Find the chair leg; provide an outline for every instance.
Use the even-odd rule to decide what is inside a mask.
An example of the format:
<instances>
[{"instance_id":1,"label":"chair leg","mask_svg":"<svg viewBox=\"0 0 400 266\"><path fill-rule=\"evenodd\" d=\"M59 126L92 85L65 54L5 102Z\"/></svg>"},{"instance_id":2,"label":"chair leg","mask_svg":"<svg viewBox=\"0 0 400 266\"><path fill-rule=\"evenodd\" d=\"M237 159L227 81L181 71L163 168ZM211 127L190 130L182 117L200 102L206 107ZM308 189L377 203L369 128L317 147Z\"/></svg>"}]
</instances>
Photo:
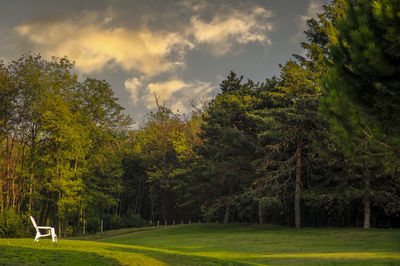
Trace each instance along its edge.
<instances>
[{"instance_id":1,"label":"chair leg","mask_svg":"<svg viewBox=\"0 0 400 266\"><path fill-rule=\"evenodd\" d=\"M38 242L40 237L41 236L39 232L38 231L35 237L34 242Z\"/></svg>"},{"instance_id":2,"label":"chair leg","mask_svg":"<svg viewBox=\"0 0 400 266\"><path fill-rule=\"evenodd\" d=\"M55 232L55 230L56 229L52 228L51 229L52 242L57 242L57 236Z\"/></svg>"}]
</instances>

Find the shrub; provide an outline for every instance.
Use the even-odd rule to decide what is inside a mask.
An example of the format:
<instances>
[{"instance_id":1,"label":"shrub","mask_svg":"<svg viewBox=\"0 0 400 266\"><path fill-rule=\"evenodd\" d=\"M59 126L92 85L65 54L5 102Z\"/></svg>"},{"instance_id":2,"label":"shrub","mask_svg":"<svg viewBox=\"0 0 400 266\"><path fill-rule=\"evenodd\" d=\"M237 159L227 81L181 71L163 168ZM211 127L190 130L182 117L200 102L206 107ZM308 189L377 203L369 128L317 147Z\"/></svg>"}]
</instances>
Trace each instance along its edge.
<instances>
[{"instance_id":1,"label":"shrub","mask_svg":"<svg viewBox=\"0 0 400 266\"><path fill-rule=\"evenodd\" d=\"M0 238L23 237L28 236L29 234L27 217L23 215L19 214L13 209L5 209L1 215L0 213Z\"/></svg>"},{"instance_id":2,"label":"shrub","mask_svg":"<svg viewBox=\"0 0 400 266\"><path fill-rule=\"evenodd\" d=\"M139 227L144 226L146 225L146 221L142 219L139 215L135 214L131 211L128 211L122 218L122 222L124 227Z\"/></svg>"}]
</instances>

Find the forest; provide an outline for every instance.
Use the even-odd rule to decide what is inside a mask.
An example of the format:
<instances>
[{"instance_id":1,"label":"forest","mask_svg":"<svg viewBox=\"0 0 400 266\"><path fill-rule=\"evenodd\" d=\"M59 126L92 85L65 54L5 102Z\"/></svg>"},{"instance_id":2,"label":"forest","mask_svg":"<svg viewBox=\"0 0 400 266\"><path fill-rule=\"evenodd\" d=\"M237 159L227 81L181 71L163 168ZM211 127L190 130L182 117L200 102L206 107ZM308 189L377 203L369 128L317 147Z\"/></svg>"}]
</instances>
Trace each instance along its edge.
<instances>
[{"instance_id":1,"label":"forest","mask_svg":"<svg viewBox=\"0 0 400 266\"><path fill-rule=\"evenodd\" d=\"M83 234L126 227L196 222L229 223L268 223L296 227L400 227L400 1L333 0L318 17L307 22L306 41L301 44L305 54L296 56L280 66L280 75L267 78L262 82L255 82L232 72L221 82L219 92L211 101L205 102L190 114L175 113L155 95L157 109L147 114L145 120L133 127L133 121L124 112L107 81L88 78L82 81L73 70L74 64L67 57L47 59L38 54L24 54L14 61L0 64L0 238L27 235L28 216L33 215L39 223L55 226L59 237Z\"/></svg>"}]
</instances>

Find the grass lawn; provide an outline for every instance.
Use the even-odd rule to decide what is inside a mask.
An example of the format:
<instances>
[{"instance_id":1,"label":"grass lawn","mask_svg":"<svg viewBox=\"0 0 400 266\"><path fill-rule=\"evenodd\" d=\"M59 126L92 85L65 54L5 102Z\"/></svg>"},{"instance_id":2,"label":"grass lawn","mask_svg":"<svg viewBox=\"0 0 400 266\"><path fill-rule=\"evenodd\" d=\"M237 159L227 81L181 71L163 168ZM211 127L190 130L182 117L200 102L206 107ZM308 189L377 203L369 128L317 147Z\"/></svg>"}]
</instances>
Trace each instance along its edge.
<instances>
[{"instance_id":1,"label":"grass lawn","mask_svg":"<svg viewBox=\"0 0 400 266\"><path fill-rule=\"evenodd\" d=\"M288 265L292 264L315 265L400 265L400 229L372 229L368 230L349 228L344 229L330 228L310 228L298 230L277 226L202 224L192 224L163 227L153 227L133 229L125 229L110 231L77 239L60 239L58 243L52 243L50 239L41 239L38 243L34 243L33 239L0 239L0 265L18 265L22 264L35 265L39 264L52 265L58 264L79 265L166 265L267 265Z\"/></svg>"}]
</instances>

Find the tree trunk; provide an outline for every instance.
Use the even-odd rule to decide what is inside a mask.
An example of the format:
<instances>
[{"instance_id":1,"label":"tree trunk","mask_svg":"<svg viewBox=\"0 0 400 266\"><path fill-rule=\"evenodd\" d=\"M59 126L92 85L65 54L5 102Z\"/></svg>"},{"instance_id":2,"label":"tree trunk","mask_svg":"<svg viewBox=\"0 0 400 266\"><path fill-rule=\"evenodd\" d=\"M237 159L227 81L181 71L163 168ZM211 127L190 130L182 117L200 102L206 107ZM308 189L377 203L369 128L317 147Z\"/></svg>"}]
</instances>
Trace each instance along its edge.
<instances>
[{"instance_id":1,"label":"tree trunk","mask_svg":"<svg viewBox=\"0 0 400 266\"><path fill-rule=\"evenodd\" d=\"M15 182L15 172L13 173L12 186L12 207L15 211L16 205L16 197Z\"/></svg>"},{"instance_id":2,"label":"tree trunk","mask_svg":"<svg viewBox=\"0 0 400 266\"><path fill-rule=\"evenodd\" d=\"M28 213L31 213L33 202L33 196L34 184L33 186L34 180L34 162L36 149L35 136L36 136L34 126L31 131L31 138L32 142L30 152L31 156L30 161L30 175L29 194Z\"/></svg>"},{"instance_id":3,"label":"tree trunk","mask_svg":"<svg viewBox=\"0 0 400 266\"><path fill-rule=\"evenodd\" d=\"M149 186L150 197L151 213L151 220L155 220L154 209L153 198L152 187L151 182Z\"/></svg>"},{"instance_id":4,"label":"tree trunk","mask_svg":"<svg viewBox=\"0 0 400 266\"><path fill-rule=\"evenodd\" d=\"M298 229L301 227L301 223L300 204L300 198L301 190L300 186L301 182L301 176L302 156L301 158L302 147L303 141L300 141L298 145L297 153L296 168L296 177L295 196L295 228Z\"/></svg>"},{"instance_id":5,"label":"tree trunk","mask_svg":"<svg viewBox=\"0 0 400 266\"><path fill-rule=\"evenodd\" d=\"M364 200L364 229L369 229L370 227L370 215L371 211L370 210L370 206L371 202L369 197Z\"/></svg>"},{"instance_id":6,"label":"tree trunk","mask_svg":"<svg viewBox=\"0 0 400 266\"><path fill-rule=\"evenodd\" d=\"M77 228L79 232L81 221L82 223L84 219L83 218L83 210L81 205L79 215L77 222Z\"/></svg>"},{"instance_id":7,"label":"tree trunk","mask_svg":"<svg viewBox=\"0 0 400 266\"><path fill-rule=\"evenodd\" d=\"M140 179L137 191L136 198L134 206L134 212L137 216L139 214L139 210L138 212L139 206L139 200L141 192L142 183Z\"/></svg>"},{"instance_id":8,"label":"tree trunk","mask_svg":"<svg viewBox=\"0 0 400 266\"><path fill-rule=\"evenodd\" d=\"M370 223L371 205L371 199L369 193L370 182L369 175L366 175L365 178L365 187L366 189L364 199L364 229L369 229L370 227Z\"/></svg>"},{"instance_id":9,"label":"tree trunk","mask_svg":"<svg viewBox=\"0 0 400 266\"><path fill-rule=\"evenodd\" d=\"M48 208L49 204L49 201L45 200L47 201L43 201L42 200L40 213L39 217L39 221L41 224L45 224L47 217Z\"/></svg>"},{"instance_id":10,"label":"tree trunk","mask_svg":"<svg viewBox=\"0 0 400 266\"><path fill-rule=\"evenodd\" d=\"M28 209L28 213L31 213L33 202L33 184L34 180L33 165L33 160L31 163L31 167L30 172L31 170L30 177L29 194L29 200Z\"/></svg>"},{"instance_id":11,"label":"tree trunk","mask_svg":"<svg viewBox=\"0 0 400 266\"><path fill-rule=\"evenodd\" d=\"M2 214L5 208L6 209L8 208L5 205L5 203L7 199L7 186L8 166L8 162L9 146L9 142L8 121L6 121L5 131L6 137L5 135L6 145L6 152L4 160L5 164L4 173L0 173L0 212ZM3 196L3 185L4 187L4 193L5 199ZM4 181L3 179L4 177Z\"/></svg>"},{"instance_id":12,"label":"tree trunk","mask_svg":"<svg viewBox=\"0 0 400 266\"><path fill-rule=\"evenodd\" d=\"M61 238L62 238L62 222L60 218L58 220L58 237Z\"/></svg>"},{"instance_id":13,"label":"tree trunk","mask_svg":"<svg viewBox=\"0 0 400 266\"><path fill-rule=\"evenodd\" d=\"M224 220L224 224L228 224L229 222L230 209L230 205L226 205Z\"/></svg>"},{"instance_id":14,"label":"tree trunk","mask_svg":"<svg viewBox=\"0 0 400 266\"><path fill-rule=\"evenodd\" d=\"M11 169L10 163L11 159L11 153L10 140L10 136L7 136L6 141L6 155L5 162L6 166L5 177L5 199L6 197L5 205L5 209L7 210L9 209L10 195L11 194L10 192L9 177Z\"/></svg>"},{"instance_id":15,"label":"tree trunk","mask_svg":"<svg viewBox=\"0 0 400 266\"><path fill-rule=\"evenodd\" d=\"M259 224L263 224L264 223L263 218L263 210L262 205L260 200L259 202L258 210L259 220Z\"/></svg>"},{"instance_id":16,"label":"tree trunk","mask_svg":"<svg viewBox=\"0 0 400 266\"><path fill-rule=\"evenodd\" d=\"M4 203L3 194L3 181L0 175L0 214L2 214L4 210L3 208L4 204L3 201Z\"/></svg>"}]
</instances>

